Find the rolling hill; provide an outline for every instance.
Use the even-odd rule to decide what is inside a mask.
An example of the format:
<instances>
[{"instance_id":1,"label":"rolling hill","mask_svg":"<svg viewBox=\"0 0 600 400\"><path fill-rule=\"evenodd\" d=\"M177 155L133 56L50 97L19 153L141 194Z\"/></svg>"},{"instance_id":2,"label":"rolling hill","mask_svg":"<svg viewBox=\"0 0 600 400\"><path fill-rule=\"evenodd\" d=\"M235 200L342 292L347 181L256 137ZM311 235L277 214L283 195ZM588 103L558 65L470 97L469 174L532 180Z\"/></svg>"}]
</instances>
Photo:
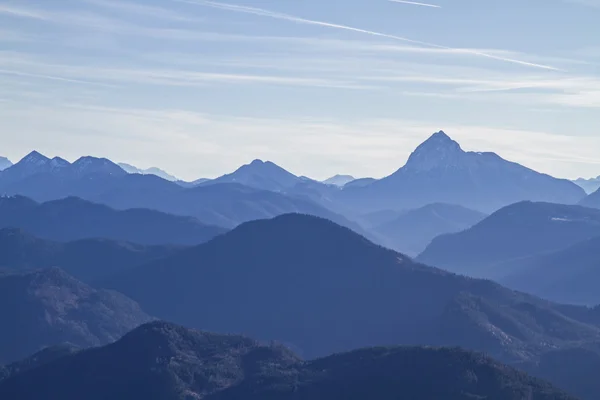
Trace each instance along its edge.
<instances>
[{"instance_id":1,"label":"rolling hill","mask_svg":"<svg viewBox=\"0 0 600 400\"><path fill-rule=\"evenodd\" d=\"M0 228L16 227L41 238L59 241L71 241L83 239L103 238L149 245L163 245L167 244L186 245L193 245L205 242L220 234L224 233L226 229L205 224L194 218L177 216L146 209L133 209L120 211L98 204L72 197L40 204L22 196L0 197Z\"/></svg>"},{"instance_id":2,"label":"rolling hill","mask_svg":"<svg viewBox=\"0 0 600 400\"><path fill-rule=\"evenodd\" d=\"M58 267L79 280L89 283L99 280L103 280L128 268L172 255L181 249L174 246L146 246L124 242L120 242L104 239L86 239L64 243L40 239L28 234L21 230L12 228L0 229L0 268L11 270L31 270Z\"/></svg>"},{"instance_id":3,"label":"rolling hill","mask_svg":"<svg viewBox=\"0 0 600 400\"><path fill-rule=\"evenodd\" d=\"M0 272L0 320L4 329L0 330L0 364L19 360L45 347L68 342L83 347L103 345L118 339L127 332L141 324L148 322L152 319L140 309L137 303L116 292L94 289L78 281L59 269L54 268L44 270L22 273Z\"/></svg>"},{"instance_id":4,"label":"rolling hill","mask_svg":"<svg viewBox=\"0 0 600 400\"><path fill-rule=\"evenodd\" d=\"M118 290L137 301L152 315L191 327L218 332L241 333L263 340L278 340L310 358L367 346L396 344L417 345L459 345L473 350L484 351L503 361L512 362L533 361L550 348L562 348L599 339L600 333L595 314L584 308L565 308L531 296L511 291L491 282L466 278L415 263L408 257L376 245L349 230L326 220L302 215L284 215L274 219L247 223L208 243L181 252L172 257L129 270L107 282L105 286Z\"/></svg>"},{"instance_id":5,"label":"rolling hill","mask_svg":"<svg viewBox=\"0 0 600 400\"><path fill-rule=\"evenodd\" d=\"M50 397L64 400L129 399L164 400L179 399L234 400L319 400L332 399L365 400L371 399L388 400L403 398L461 400L481 399L498 400L575 400L568 395L545 382L534 379L483 356L456 349L408 348L375 348L354 351L308 362L304 362L288 350L276 345L266 346L244 337L220 335L194 331L162 322L155 322L136 329L115 343L104 347L69 354L10 375L0 383L0 397L18 400L30 400Z\"/></svg>"},{"instance_id":6,"label":"rolling hill","mask_svg":"<svg viewBox=\"0 0 600 400\"><path fill-rule=\"evenodd\" d=\"M503 274L498 264L506 265L506 262L562 249L600 235L600 210L575 206L545 203L522 202L503 208L466 231L437 237L416 260L454 272L479 277L501 278Z\"/></svg>"}]
</instances>

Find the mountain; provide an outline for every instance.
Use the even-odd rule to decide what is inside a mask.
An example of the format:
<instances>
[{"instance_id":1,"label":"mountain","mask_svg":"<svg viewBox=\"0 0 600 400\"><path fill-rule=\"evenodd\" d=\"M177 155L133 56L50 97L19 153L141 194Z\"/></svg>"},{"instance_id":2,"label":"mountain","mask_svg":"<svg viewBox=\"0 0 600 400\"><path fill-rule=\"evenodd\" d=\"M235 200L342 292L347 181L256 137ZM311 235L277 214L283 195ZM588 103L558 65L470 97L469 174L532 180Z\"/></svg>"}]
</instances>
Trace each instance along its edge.
<instances>
[{"instance_id":1,"label":"mountain","mask_svg":"<svg viewBox=\"0 0 600 400\"><path fill-rule=\"evenodd\" d=\"M67 170L72 174L78 177L95 174L104 174L118 176L122 176L127 173L116 164L105 158L99 158L87 156L86 157L82 157L75 161Z\"/></svg>"},{"instance_id":2,"label":"mountain","mask_svg":"<svg viewBox=\"0 0 600 400\"><path fill-rule=\"evenodd\" d=\"M585 196L584 190L568 180L561 180L537 172L515 163L507 161L494 153L464 152L459 144L441 130L419 146L410 156L405 166L389 176L362 187L345 187L340 194L339 201L363 213L385 209L401 210L418 208L431 203L450 203L487 213L493 212L506 205L525 200L575 204Z\"/></svg>"},{"instance_id":3,"label":"mountain","mask_svg":"<svg viewBox=\"0 0 600 400\"><path fill-rule=\"evenodd\" d=\"M232 183L239 184L258 189L278 192L282 192L293 187L304 180L269 161L255 160L254 161L241 167L234 172L204 183L203 184L207 185L227 183Z\"/></svg>"},{"instance_id":4,"label":"mountain","mask_svg":"<svg viewBox=\"0 0 600 400\"><path fill-rule=\"evenodd\" d=\"M12 166L13 164L10 160L5 157L0 157L0 171L2 171Z\"/></svg>"},{"instance_id":5,"label":"mountain","mask_svg":"<svg viewBox=\"0 0 600 400\"><path fill-rule=\"evenodd\" d=\"M17 400L30 400L49 397L63 400L130 399L164 400L173 399L238 400L319 400L332 399L365 400L371 399L388 400L403 398L461 400L479 399L502 400L570 400L575 399L545 382L534 379L481 355L454 349L410 348L376 348L360 350L307 362L302 361L290 351L276 345L266 346L244 337L220 335L194 331L162 322L156 322L139 327L115 343L107 346L66 355L21 372L13 373L0 384L0 396Z\"/></svg>"},{"instance_id":6,"label":"mountain","mask_svg":"<svg viewBox=\"0 0 600 400\"><path fill-rule=\"evenodd\" d=\"M54 268L26 273L0 273L0 319L4 328L0 332L0 364L17 360L48 346L67 342L83 347L96 346L112 342L137 326L150 321L149 317L143 312L135 302L118 293L104 290L96 290L80 282L58 269Z\"/></svg>"},{"instance_id":7,"label":"mountain","mask_svg":"<svg viewBox=\"0 0 600 400\"><path fill-rule=\"evenodd\" d=\"M499 281L507 286L543 297L551 300L565 303L595 305L600 303L600 295L597 284L600 280L600 236L576 244L564 249L505 262L496 268L504 272Z\"/></svg>"},{"instance_id":8,"label":"mountain","mask_svg":"<svg viewBox=\"0 0 600 400\"><path fill-rule=\"evenodd\" d=\"M89 283L99 280L103 280L123 270L157 259L173 255L179 248L164 246L146 246L103 239L88 239L64 243L40 239L30 235L19 229L9 228L0 230L0 268L16 270L38 269L55 267L59 267L79 280Z\"/></svg>"},{"instance_id":9,"label":"mountain","mask_svg":"<svg viewBox=\"0 0 600 400\"><path fill-rule=\"evenodd\" d=\"M584 189L586 193L590 194L600 189L600 176L596 177L598 178L594 178L588 179L580 178L574 181L573 182Z\"/></svg>"},{"instance_id":10,"label":"mountain","mask_svg":"<svg viewBox=\"0 0 600 400\"><path fill-rule=\"evenodd\" d=\"M168 181L175 182L179 181L179 179L172 175L159 168L153 167L146 169L141 169L126 163L119 163L118 165L124 170L128 173L133 174L150 175L154 175L159 177Z\"/></svg>"},{"instance_id":11,"label":"mountain","mask_svg":"<svg viewBox=\"0 0 600 400\"><path fill-rule=\"evenodd\" d=\"M580 205L593 208L600 209L600 189L589 195L581 201Z\"/></svg>"},{"instance_id":12,"label":"mountain","mask_svg":"<svg viewBox=\"0 0 600 400\"><path fill-rule=\"evenodd\" d=\"M17 163L7 168L0 173L0 182L4 185L41 173L51 170L52 167L50 159L44 156L37 151L33 151L26 156ZM54 164L57 168L61 164L57 158Z\"/></svg>"},{"instance_id":13,"label":"mountain","mask_svg":"<svg viewBox=\"0 0 600 400\"><path fill-rule=\"evenodd\" d=\"M345 188L356 187L360 187L367 186L377 181L376 179L372 178L360 178L349 182L344 185Z\"/></svg>"},{"instance_id":14,"label":"mountain","mask_svg":"<svg viewBox=\"0 0 600 400\"><path fill-rule=\"evenodd\" d=\"M193 187L185 187L175 182L170 182L153 175L128 174L119 167L115 165L122 173L64 174L48 172L44 165L42 171L26 177L12 180L21 167L18 164L0 173L0 192L10 196L19 195L31 198L39 202L46 202L73 196L121 210L144 208L182 216L195 217L208 224L229 227L251 220L269 218L286 213L297 212L322 216L361 232L361 228L322 204L330 205L325 192L340 190L318 182L309 182L300 178L293 178L299 182L297 192L279 193L274 191L258 189L237 183L220 183L213 181ZM271 163L261 163L260 171L278 171L276 182L283 183L288 173ZM245 174L255 169L251 165L240 175L252 178L248 184L263 178Z\"/></svg>"},{"instance_id":15,"label":"mountain","mask_svg":"<svg viewBox=\"0 0 600 400\"><path fill-rule=\"evenodd\" d=\"M600 318L585 308L567 308L504 288L492 282L467 278L415 263L410 258L373 244L360 235L326 220L309 216L290 214L271 219L247 223L205 244L178 253L172 257L128 270L106 282L105 286L119 291L139 302L145 310L158 317L191 327L219 332L242 333L263 340L279 340L307 357L315 357L367 346L396 344L415 345L457 345L478 351L484 351L505 362L533 362L549 348L564 348L600 339Z\"/></svg>"},{"instance_id":16,"label":"mountain","mask_svg":"<svg viewBox=\"0 0 600 400\"><path fill-rule=\"evenodd\" d=\"M17 196L13 197L0 197L0 228L16 227L41 238L60 241L72 241L82 239L102 238L148 245L163 245L167 244L194 245L205 242L225 232L224 228L202 224L196 218L176 216L146 209L134 209L118 211L103 205L93 203L76 198L68 198L39 204L25 197Z\"/></svg>"},{"instance_id":17,"label":"mountain","mask_svg":"<svg viewBox=\"0 0 600 400\"><path fill-rule=\"evenodd\" d=\"M345 186L346 184L355 180L356 180L353 176L349 175L339 175L339 174L334 176L323 181L321 182L328 185L332 185L336 186L341 187Z\"/></svg>"},{"instance_id":18,"label":"mountain","mask_svg":"<svg viewBox=\"0 0 600 400\"><path fill-rule=\"evenodd\" d=\"M437 237L416 260L454 272L473 276L498 278L503 276L502 265L509 261L566 248L577 243L600 235L600 210L576 206L545 203L521 202L503 208L466 231Z\"/></svg>"},{"instance_id":19,"label":"mountain","mask_svg":"<svg viewBox=\"0 0 600 400\"><path fill-rule=\"evenodd\" d=\"M421 253L434 238L443 234L459 232L471 227L485 218L485 214L456 205L436 203L402 213L397 217L374 228L374 231L383 237L387 246L410 256L416 256Z\"/></svg>"},{"instance_id":20,"label":"mountain","mask_svg":"<svg viewBox=\"0 0 600 400\"><path fill-rule=\"evenodd\" d=\"M0 186L5 191L10 191L11 186L15 185L19 186L23 181L39 182L50 177L62 180L70 180L79 178L90 175L103 174L118 176L126 173L120 167L109 160L104 158L86 157L81 157L72 164L61 158L57 157L50 159L36 151L33 151L17 163L0 172Z\"/></svg>"}]
</instances>

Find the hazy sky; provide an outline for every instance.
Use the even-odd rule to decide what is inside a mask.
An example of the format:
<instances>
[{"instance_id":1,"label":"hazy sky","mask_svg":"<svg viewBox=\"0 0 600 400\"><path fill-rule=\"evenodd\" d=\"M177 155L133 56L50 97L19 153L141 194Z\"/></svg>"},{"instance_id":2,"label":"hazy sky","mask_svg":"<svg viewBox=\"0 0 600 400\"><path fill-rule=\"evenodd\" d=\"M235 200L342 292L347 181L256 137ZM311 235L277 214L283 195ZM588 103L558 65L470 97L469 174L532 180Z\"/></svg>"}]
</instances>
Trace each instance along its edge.
<instances>
[{"instance_id":1,"label":"hazy sky","mask_svg":"<svg viewBox=\"0 0 600 400\"><path fill-rule=\"evenodd\" d=\"M102 156L143 167L157 166L185 179L217 176L255 158L270 159L295 173L322 179L335 173L381 177L402 166L412 149L433 132L442 129L469 150L495 151L504 157L560 177L596 176L600 174L600 0L434 0L421 2L379 0L238 0L234 3L186 0L0 0L0 154L15 161L33 149L72 160L81 155Z\"/></svg>"}]
</instances>

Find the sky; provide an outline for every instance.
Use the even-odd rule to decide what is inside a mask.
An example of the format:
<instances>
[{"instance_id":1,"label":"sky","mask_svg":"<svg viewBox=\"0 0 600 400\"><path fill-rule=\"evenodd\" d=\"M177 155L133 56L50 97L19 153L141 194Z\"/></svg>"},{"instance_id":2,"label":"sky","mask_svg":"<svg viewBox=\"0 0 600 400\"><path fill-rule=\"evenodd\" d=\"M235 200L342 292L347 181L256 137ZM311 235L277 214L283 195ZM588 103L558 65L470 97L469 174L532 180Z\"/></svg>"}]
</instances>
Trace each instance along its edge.
<instances>
[{"instance_id":1,"label":"sky","mask_svg":"<svg viewBox=\"0 0 600 400\"><path fill-rule=\"evenodd\" d=\"M508 159L561 178L600 176L600 23L600 0L435 0L419 2L380 0L232 0L228 2L187 0L0 0L0 155L17 161L33 149L72 161L86 154L145 167L157 166L185 180L222 175L257 158L272 161L297 174L322 179L338 173L377 177L389 175L404 164L411 151L431 134L442 129L469 151L493 151Z\"/></svg>"}]
</instances>

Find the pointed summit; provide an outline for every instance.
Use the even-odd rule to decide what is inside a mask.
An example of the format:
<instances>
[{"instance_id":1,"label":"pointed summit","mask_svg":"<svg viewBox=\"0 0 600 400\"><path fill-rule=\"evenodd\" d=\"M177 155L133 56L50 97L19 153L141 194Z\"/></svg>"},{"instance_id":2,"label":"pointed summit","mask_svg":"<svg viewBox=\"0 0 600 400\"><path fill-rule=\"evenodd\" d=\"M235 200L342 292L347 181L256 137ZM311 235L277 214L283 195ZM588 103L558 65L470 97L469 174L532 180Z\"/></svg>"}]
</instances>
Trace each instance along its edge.
<instances>
[{"instance_id":1,"label":"pointed summit","mask_svg":"<svg viewBox=\"0 0 600 400\"><path fill-rule=\"evenodd\" d=\"M8 158L4 157L0 157L0 171L2 171L12 166L13 164Z\"/></svg>"},{"instance_id":2,"label":"pointed summit","mask_svg":"<svg viewBox=\"0 0 600 400\"><path fill-rule=\"evenodd\" d=\"M462 157L465 153L461 148L459 143L450 138L443 130L435 133L428 139L420 145L417 148L410 156L405 168L418 171L427 171L439 167L447 167L458 166Z\"/></svg>"},{"instance_id":3,"label":"pointed summit","mask_svg":"<svg viewBox=\"0 0 600 400\"><path fill-rule=\"evenodd\" d=\"M50 159L38 152L34 150L22 159L18 164L25 163L23 164L37 165L41 165L46 163L51 160Z\"/></svg>"}]
</instances>

